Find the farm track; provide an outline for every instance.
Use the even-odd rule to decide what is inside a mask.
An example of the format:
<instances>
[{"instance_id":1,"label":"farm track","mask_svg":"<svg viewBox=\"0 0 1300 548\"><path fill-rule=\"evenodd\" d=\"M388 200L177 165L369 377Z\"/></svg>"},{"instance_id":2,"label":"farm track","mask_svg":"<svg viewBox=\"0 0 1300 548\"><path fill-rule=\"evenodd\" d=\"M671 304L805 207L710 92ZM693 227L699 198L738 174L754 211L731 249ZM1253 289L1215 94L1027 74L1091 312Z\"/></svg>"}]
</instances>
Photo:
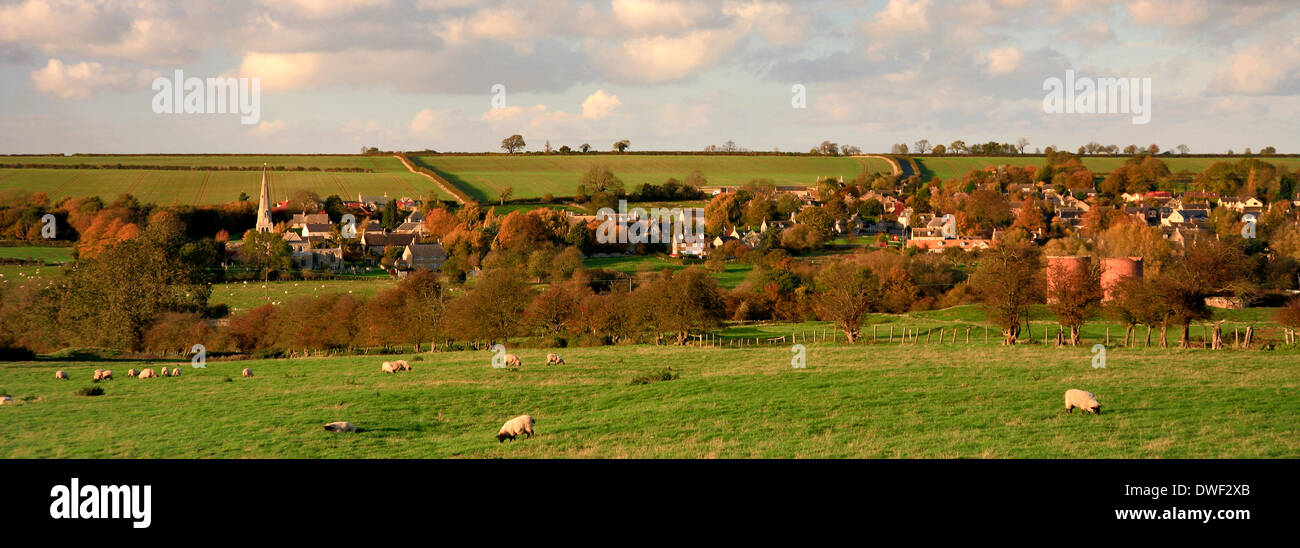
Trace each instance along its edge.
<instances>
[{"instance_id":1,"label":"farm track","mask_svg":"<svg viewBox=\"0 0 1300 548\"><path fill-rule=\"evenodd\" d=\"M129 194L133 196L141 182L149 177L154 172L150 171L145 171L134 180L132 182L125 191L124 194Z\"/></svg>"},{"instance_id":2,"label":"farm track","mask_svg":"<svg viewBox=\"0 0 1300 548\"><path fill-rule=\"evenodd\" d=\"M856 155L851 157L857 159L878 159L886 162L891 166L892 175L897 176L904 174L904 169L900 166L900 162L892 158L876 155ZM869 164L865 160L858 163L860 163L864 171L869 171Z\"/></svg>"},{"instance_id":3,"label":"farm track","mask_svg":"<svg viewBox=\"0 0 1300 548\"><path fill-rule=\"evenodd\" d=\"M68 185L76 181L82 177L84 173L77 173L77 174L61 183L47 196L60 196L59 192Z\"/></svg>"},{"instance_id":4,"label":"farm track","mask_svg":"<svg viewBox=\"0 0 1300 548\"><path fill-rule=\"evenodd\" d=\"M341 195L346 201L348 196L350 196L350 193L340 177L336 174L330 174L339 188L342 194Z\"/></svg>"},{"instance_id":5,"label":"farm track","mask_svg":"<svg viewBox=\"0 0 1300 548\"><path fill-rule=\"evenodd\" d=\"M461 204L466 203L454 189L449 187L450 183L446 183L428 175L417 171L411 163L406 159L404 157L395 155L394 157L398 159L411 172L424 177L430 180L454 198Z\"/></svg>"},{"instance_id":6,"label":"farm track","mask_svg":"<svg viewBox=\"0 0 1300 548\"><path fill-rule=\"evenodd\" d=\"M206 173L203 178L200 184L193 203L197 205L203 203L203 198L206 191L209 179L211 175L210 173ZM179 196L174 201L178 200Z\"/></svg>"}]
</instances>

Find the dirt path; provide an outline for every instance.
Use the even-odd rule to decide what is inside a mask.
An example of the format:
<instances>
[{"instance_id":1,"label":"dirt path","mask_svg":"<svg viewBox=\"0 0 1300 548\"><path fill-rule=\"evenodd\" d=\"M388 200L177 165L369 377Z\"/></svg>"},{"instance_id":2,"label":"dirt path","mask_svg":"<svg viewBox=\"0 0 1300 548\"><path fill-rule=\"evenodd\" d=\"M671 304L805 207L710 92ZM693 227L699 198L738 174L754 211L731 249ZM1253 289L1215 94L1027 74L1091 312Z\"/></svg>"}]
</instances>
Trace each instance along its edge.
<instances>
[{"instance_id":1,"label":"dirt path","mask_svg":"<svg viewBox=\"0 0 1300 548\"><path fill-rule=\"evenodd\" d=\"M466 203L453 188L451 188L450 183L417 171L411 163L405 158L399 155L394 155L394 157L399 159L408 170L416 174L429 179L439 186L445 192L457 200L461 205Z\"/></svg>"},{"instance_id":2,"label":"dirt path","mask_svg":"<svg viewBox=\"0 0 1300 548\"><path fill-rule=\"evenodd\" d=\"M878 159L887 162L891 167L892 175L896 176L904 174L906 171L910 171L910 165L906 168L901 167L899 162L892 158L875 155L854 155L853 158L869 158Z\"/></svg>"}]
</instances>

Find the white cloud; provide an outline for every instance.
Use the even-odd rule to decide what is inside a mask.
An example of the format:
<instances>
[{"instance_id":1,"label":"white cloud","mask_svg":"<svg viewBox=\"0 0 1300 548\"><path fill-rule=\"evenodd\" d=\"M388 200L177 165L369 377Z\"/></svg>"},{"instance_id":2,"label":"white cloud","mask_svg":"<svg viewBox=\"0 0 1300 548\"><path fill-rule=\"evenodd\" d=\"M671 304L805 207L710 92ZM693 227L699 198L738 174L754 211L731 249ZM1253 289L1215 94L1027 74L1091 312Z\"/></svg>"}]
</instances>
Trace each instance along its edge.
<instances>
[{"instance_id":1,"label":"white cloud","mask_svg":"<svg viewBox=\"0 0 1300 548\"><path fill-rule=\"evenodd\" d=\"M599 119L610 115L621 103L618 97L612 94L608 94L602 90L597 90L596 92L588 96L584 101L582 105L582 117L589 119Z\"/></svg>"},{"instance_id":2,"label":"white cloud","mask_svg":"<svg viewBox=\"0 0 1300 548\"><path fill-rule=\"evenodd\" d=\"M247 131L247 135L260 138L267 138L279 133L286 129L287 125L283 120L275 120L273 121L261 121L258 125Z\"/></svg>"},{"instance_id":3,"label":"white cloud","mask_svg":"<svg viewBox=\"0 0 1300 548\"><path fill-rule=\"evenodd\" d=\"M31 72L30 77L35 87L38 91L64 99L88 99L101 89L128 89L133 86L145 86L156 73L145 71L134 73L116 68L108 67L96 62L84 62L69 65L64 63L59 59L49 59L45 67Z\"/></svg>"},{"instance_id":4,"label":"white cloud","mask_svg":"<svg viewBox=\"0 0 1300 548\"><path fill-rule=\"evenodd\" d=\"M1128 3L1127 8L1135 23L1142 25L1176 27L1194 26L1204 22L1210 18L1210 11L1204 0L1133 0Z\"/></svg>"},{"instance_id":5,"label":"white cloud","mask_svg":"<svg viewBox=\"0 0 1300 548\"><path fill-rule=\"evenodd\" d=\"M1288 40L1269 38L1235 52L1223 62L1209 87L1210 92L1216 94L1236 94L1256 95L1300 93L1300 36L1293 36Z\"/></svg>"},{"instance_id":6,"label":"white cloud","mask_svg":"<svg viewBox=\"0 0 1300 548\"><path fill-rule=\"evenodd\" d=\"M728 29L700 29L678 36L658 35L627 40L613 47L607 47L603 44L588 44L584 47L596 57L609 75L621 81L647 83L660 83L681 80L696 70L713 64L729 52L741 37L741 33Z\"/></svg>"},{"instance_id":7,"label":"white cloud","mask_svg":"<svg viewBox=\"0 0 1300 548\"><path fill-rule=\"evenodd\" d=\"M668 0L612 0L611 11L615 20L624 26L635 31L660 30L678 31L691 28L707 15L708 11L706 5Z\"/></svg>"},{"instance_id":8,"label":"white cloud","mask_svg":"<svg viewBox=\"0 0 1300 548\"><path fill-rule=\"evenodd\" d=\"M305 15L314 18L329 18L353 12L360 9L369 9L388 5L390 0L261 0L262 4L274 9L289 13Z\"/></svg>"},{"instance_id":9,"label":"white cloud","mask_svg":"<svg viewBox=\"0 0 1300 548\"><path fill-rule=\"evenodd\" d=\"M995 76L1009 74L1019 67L1022 59L1022 53L1016 47L1008 46L990 51L987 56L987 70L990 75Z\"/></svg>"}]
</instances>

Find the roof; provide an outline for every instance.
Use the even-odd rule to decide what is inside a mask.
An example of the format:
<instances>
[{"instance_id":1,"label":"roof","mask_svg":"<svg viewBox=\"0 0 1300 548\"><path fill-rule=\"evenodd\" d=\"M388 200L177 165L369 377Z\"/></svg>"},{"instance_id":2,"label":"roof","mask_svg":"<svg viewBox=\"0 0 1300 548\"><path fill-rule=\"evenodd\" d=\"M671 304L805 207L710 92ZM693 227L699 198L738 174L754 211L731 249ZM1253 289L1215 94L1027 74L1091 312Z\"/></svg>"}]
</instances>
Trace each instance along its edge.
<instances>
[{"instance_id":1,"label":"roof","mask_svg":"<svg viewBox=\"0 0 1300 548\"><path fill-rule=\"evenodd\" d=\"M441 245L436 243L430 244L417 244L413 243L406 246L413 259L440 258L444 258L447 256L445 250Z\"/></svg>"}]
</instances>

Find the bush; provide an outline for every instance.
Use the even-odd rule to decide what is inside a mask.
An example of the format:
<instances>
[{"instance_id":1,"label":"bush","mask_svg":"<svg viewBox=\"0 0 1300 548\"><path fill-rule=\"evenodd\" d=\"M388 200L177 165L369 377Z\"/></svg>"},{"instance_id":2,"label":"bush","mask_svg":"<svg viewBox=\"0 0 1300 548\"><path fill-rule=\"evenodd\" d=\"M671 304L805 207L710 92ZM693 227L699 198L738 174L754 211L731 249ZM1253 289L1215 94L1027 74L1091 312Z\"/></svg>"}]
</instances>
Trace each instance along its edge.
<instances>
[{"instance_id":1,"label":"bush","mask_svg":"<svg viewBox=\"0 0 1300 548\"><path fill-rule=\"evenodd\" d=\"M26 348L20 347L15 347L5 346L0 348L0 361L30 361L35 359L35 353Z\"/></svg>"},{"instance_id":2,"label":"bush","mask_svg":"<svg viewBox=\"0 0 1300 548\"><path fill-rule=\"evenodd\" d=\"M630 385L643 385L658 382L675 380L679 378L679 373L673 371L671 367L667 367L662 370L646 375L631 378Z\"/></svg>"},{"instance_id":3,"label":"bush","mask_svg":"<svg viewBox=\"0 0 1300 548\"><path fill-rule=\"evenodd\" d=\"M103 395L104 391L102 387L94 386L92 387L85 387L79 390L77 393L78 395L90 397Z\"/></svg>"}]
</instances>

